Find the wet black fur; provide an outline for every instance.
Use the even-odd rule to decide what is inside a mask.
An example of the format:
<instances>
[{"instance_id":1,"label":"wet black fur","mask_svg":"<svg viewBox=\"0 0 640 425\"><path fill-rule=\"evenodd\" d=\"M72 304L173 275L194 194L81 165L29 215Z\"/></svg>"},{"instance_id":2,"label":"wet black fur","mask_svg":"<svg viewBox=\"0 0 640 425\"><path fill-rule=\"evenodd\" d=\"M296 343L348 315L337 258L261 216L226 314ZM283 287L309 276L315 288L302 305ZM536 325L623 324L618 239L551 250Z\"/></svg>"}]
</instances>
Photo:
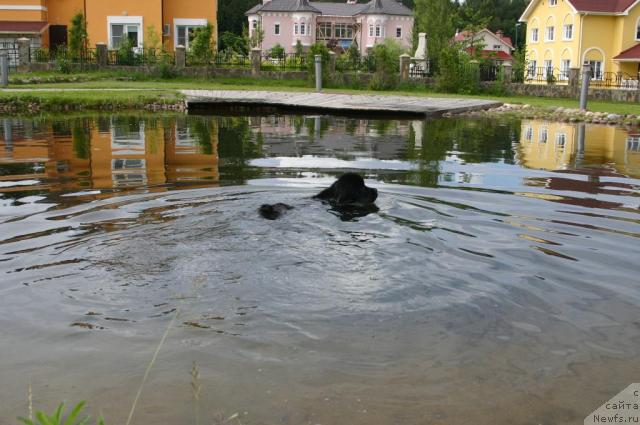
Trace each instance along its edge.
<instances>
[{"instance_id":1,"label":"wet black fur","mask_svg":"<svg viewBox=\"0 0 640 425\"><path fill-rule=\"evenodd\" d=\"M364 216L372 212L376 212L377 208L374 204L378 195L377 189L366 187L363 177L355 173L347 173L342 176L328 188L313 197L328 202L339 214L344 219L350 219ZM262 217L269 220L276 220L294 207L281 203L271 205L265 204L259 208L259 212Z\"/></svg>"},{"instance_id":2,"label":"wet black fur","mask_svg":"<svg viewBox=\"0 0 640 425\"><path fill-rule=\"evenodd\" d=\"M366 187L364 180L360 175L353 173L347 173L342 176L328 188L317 194L314 198L327 201L335 206L368 206L374 203L378 195L377 189Z\"/></svg>"},{"instance_id":3,"label":"wet black fur","mask_svg":"<svg viewBox=\"0 0 640 425\"><path fill-rule=\"evenodd\" d=\"M262 205L259 209L259 212L262 217L269 220L275 220L279 218L289 210L293 209L293 207L286 204L280 203L271 205L267 204Z\"/></svg>"}]
</instances>

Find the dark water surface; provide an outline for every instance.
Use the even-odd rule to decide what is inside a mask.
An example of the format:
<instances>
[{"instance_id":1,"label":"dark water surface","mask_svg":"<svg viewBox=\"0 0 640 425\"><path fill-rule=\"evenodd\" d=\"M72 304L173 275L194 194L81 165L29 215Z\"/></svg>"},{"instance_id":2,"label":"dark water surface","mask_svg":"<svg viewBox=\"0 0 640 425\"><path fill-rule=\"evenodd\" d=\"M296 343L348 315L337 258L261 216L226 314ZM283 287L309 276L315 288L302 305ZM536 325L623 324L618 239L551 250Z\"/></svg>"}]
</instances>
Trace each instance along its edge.
<instances>
[{"instance_id":1,"label":"dark water surface","mask_svg":"<svg viewBox=\"0 0 640 425\"><path fill-rule=\"evenodd\" d=\"M575 424L640 376L640 134L616 128L523 121L388 121L319 116L196 117L139 115L1 121L0 180L0 424L15 423L14 417L27 414L29 385L35 408L50 410L60 401L87 400L93 412L104 414L108 424L125 424L146 371L150 370L130 422L140 424L224 423L260 424ZM345 170L359 170L380 193L377 212L353 220L309 198ZM256 208L264 202L287 202L296 208L275 223L258 218Z\"/></svg>"}]
</instances>

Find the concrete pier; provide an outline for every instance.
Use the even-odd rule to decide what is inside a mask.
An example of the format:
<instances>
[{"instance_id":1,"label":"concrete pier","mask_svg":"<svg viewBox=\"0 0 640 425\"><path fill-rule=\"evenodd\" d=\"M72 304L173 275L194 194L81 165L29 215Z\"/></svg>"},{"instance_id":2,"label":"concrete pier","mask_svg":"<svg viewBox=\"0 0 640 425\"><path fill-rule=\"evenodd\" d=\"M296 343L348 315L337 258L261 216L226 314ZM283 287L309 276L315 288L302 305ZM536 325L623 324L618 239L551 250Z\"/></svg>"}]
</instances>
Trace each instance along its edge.
<instances>
[{"instance_id":1,"label":"concrete pier","mask_svg":"<svg viewBox=\"0 0 640 425\"><path fill-rule=\"evenodd\" d=\"M288 110L340 112L345 113L388 113L392 115L399 115L403 114L416 116L437 117L445 113L458 113L479 110L484 110L501 106L501 102L487 100L456 98L437 98L387 95L355 95L324 93L300 92L242 91L232 90L182 90L181 93L186 96L187 109L205 109L209 106L214 107L223 105L280 107Z\"/></svg>"}]
</instances>

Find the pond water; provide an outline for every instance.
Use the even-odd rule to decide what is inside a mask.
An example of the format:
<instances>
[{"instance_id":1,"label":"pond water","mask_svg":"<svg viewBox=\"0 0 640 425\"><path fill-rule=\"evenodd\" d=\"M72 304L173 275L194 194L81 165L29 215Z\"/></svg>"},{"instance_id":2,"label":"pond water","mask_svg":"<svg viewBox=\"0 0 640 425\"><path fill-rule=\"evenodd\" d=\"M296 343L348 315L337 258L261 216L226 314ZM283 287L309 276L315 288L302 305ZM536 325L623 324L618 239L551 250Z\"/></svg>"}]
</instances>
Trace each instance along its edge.
<instances>
[{"instance_id":1,"label":"pond water","mask_svg":"<svg viewBox=\"0 0 640 425\"><path fill-rule=\"evenodd\" d=\"M127 423L135 400L131 423L354 424L574 424L637 379L640 344L640 266L640 134L618 128L529 121L472 120L398 121L264 113L251 116L128 115L0 120L0 424L15 423L14 417L27 414L30 387L35 408L50 410L61 401L88 400L91 412L104 414L108 424ZM347 217L309 198L345 170L359 171L380 193L377 212L361 217ZM296 207L280 221L263 221L255 210L266 202L286 202Z\"/></svg>"}]
</instances>

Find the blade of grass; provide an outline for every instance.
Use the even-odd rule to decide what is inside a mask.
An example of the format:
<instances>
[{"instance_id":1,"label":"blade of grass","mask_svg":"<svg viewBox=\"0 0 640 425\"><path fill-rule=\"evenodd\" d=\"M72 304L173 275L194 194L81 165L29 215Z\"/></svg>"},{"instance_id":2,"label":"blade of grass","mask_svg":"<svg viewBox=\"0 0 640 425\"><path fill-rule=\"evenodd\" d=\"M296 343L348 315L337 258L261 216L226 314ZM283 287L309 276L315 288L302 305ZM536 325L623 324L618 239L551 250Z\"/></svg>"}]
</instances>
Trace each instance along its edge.
<instances>
[{"instance_id":1,"label":"blade of grass","mask_svg":"<svg viewBox=\"0 0 640 425\"><path fill-rule=\"evenodd\" d=\"M86 403L85 401L81 401L75 406L69 415L64 423L64 425L75 425L75 420L84 407Z\"/></svg>"}]
</instances>

